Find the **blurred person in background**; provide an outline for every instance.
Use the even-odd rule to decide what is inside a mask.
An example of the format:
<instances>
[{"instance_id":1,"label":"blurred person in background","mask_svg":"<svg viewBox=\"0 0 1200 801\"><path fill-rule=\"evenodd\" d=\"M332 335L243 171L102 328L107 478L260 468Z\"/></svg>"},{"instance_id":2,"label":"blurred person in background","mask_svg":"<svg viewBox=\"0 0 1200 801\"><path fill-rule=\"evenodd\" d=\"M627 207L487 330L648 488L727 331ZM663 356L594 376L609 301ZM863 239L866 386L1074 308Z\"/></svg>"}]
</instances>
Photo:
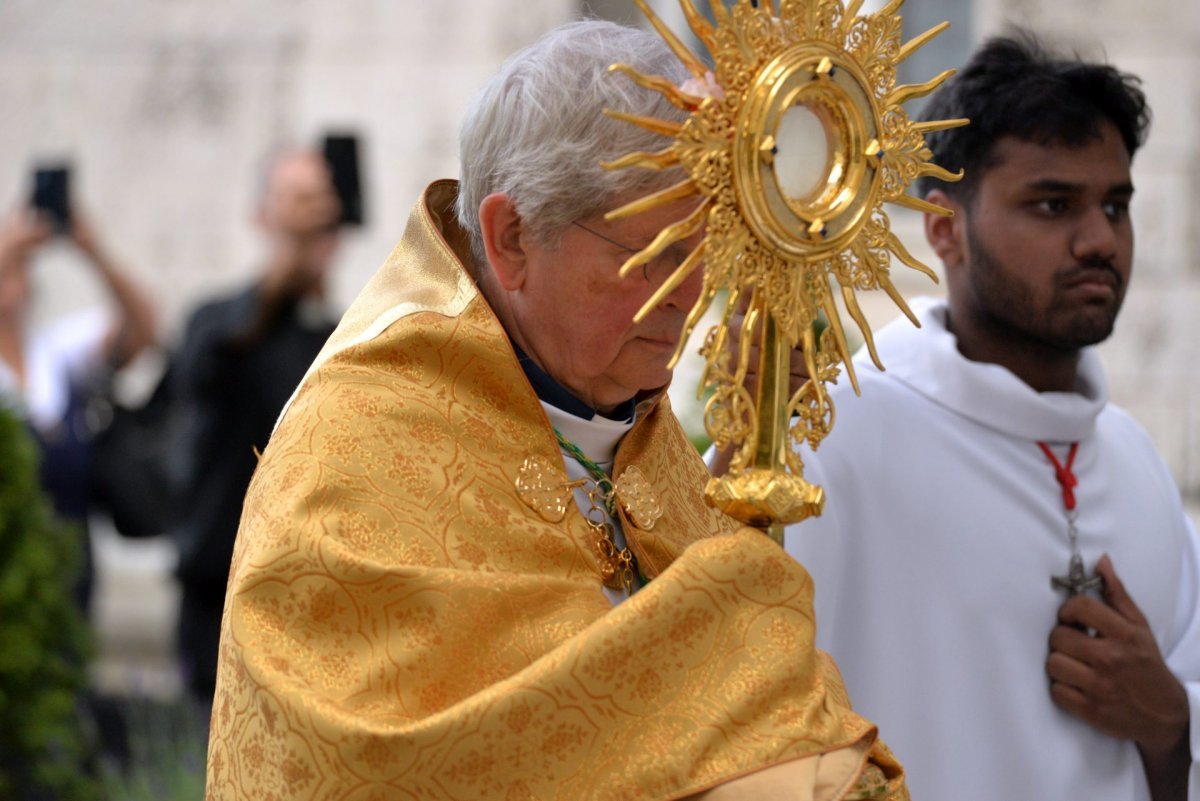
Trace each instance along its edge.
<instances>
[{"instance_id":1,"label":"blurred person in background","mask_svg":"<svg viewBox=\"0 0 1200 801\"><path fill-rule=\"evenodd\" d=\"M201 304L191 315L171 369L171 396L181 425L178 480L179 516L173 528L179 547L178 576L182 589L177 646L187 689L199 705L205 724L214 689L220 621L231 557L246 488L280 412L336 324L326 307L326 278L337 249L340 207L326 162L319 152L290 148L273 156L266 171L256 219L267 247L259 274L250 286Z\"/></svg>"},{"instance_id":2,"label":"blurred person in background","mask_svg":"<svg viewBox=\"0 0 1200 801\"><path fill-rule=\"evenodd\" d=\"M75 210L67 216L59 232L68 238L107 293L110 303L71 313L35 331L31 325L36 295L37 252L51 242L57 232L51 219L30 207L13 211L0 225L0 403L17 410L39 448L38 478L55 512L78 539L76 564L62 563L58 568L74 572L73 600L84 621L90 616L95 569L89 523L91 513L111 511L112 498L97 477L103 437L112 418L112 375L156 342L156 317L150 297L111 256L87 219ZM78 699L79 729L95 757L103 754L123 767L128 766L129 753L123 717L115 700L89 689ZM46 665L69 663L82 674L85 665L76 663L77 654L88 649L76 643L53 655ZM48 682L56 681L54 670L48 667L45 676Z\"/></svg>"},{"instance_id":3,"label":"blurred person in background","mask_svg":"<svg viewBox=\"0 0 1200 801\"><path fill-rule=\"evenodd\" d=\"M108 387L110 374L156 343L156 320L152 300L111 256L86 218L74 212L64 232L110 296L109 308L95 307L68 315L39 330L31 331L30 322L35 295L36 250L50 242L55 232L49 220L30 207L13 211L0 226L0 393L23 414L41 449L40 479L60 517L76 525L82 533L83 566L76 596L82 610L89 611L94 569L87 520L95 501L92 469L93 439L101 422L88 412L98 386Z\"/></svg>"}]
</instances>

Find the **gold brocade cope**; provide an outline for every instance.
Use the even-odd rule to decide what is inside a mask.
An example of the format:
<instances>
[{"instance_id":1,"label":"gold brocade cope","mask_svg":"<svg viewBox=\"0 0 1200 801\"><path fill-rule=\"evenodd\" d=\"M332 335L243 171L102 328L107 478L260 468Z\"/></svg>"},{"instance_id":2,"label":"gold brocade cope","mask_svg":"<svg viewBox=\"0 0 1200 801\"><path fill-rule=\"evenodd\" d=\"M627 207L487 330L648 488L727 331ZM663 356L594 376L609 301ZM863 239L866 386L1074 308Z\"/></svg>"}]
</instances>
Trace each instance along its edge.
<instances>
[{"instance_id":1,"label":"gold brocade cope","mask_svg":"<svg viewBox=\"0 0 1200 801\"><path fill-rule=\"evenodd\" d=\"M891 231L884 203L949 215L949 210L908 195L907 186L924 175L950 182L962 178L932 163L924 134L965 124L967 120L911 121L902 104L933 91L953 70L922 84L896 85L897 66L948 26L947 22L903 43L899 0L890 0L874 13L859 15L863 0L710 0L708 17L690 0L677 0L684 18L711 61L707 63L657 17L646 0L634 1L693 77L683 86L619 63L611 66L644 88L658 92L689 116L682 122L638 116L613 108L607 114L665 137L660 151L630 153L603 165L610 169L681 170L685 177L676 184L607 212L606 219L622 219L692 197L698 205L687 218L669 225L621 267L627 276L671 246L702 233L695 248L634 316L638 321L698 270L703 270L704 286L685 323L675 360L705 312L723 293L725 309L702 349L706 364L697 397L711 390L705 409L705 427L718 449L732 453L727 474L713 479L705 496L718 509L783 541L781 527L821 513L824 491L805 480L797 446L806 441L814 450L833 425L834 411L825 387L836 380L841 362L857 390L841 308L857 323L871 355L882 370L857 292L881 289L917 324L890 277L891 256L936 280L936 275L913 257ZM801 346L808 378L798 387L791 386L790 355ZM749 375L755 376L755 392L745 389Z\"/></svg>"},{"instance_id":2,"label":"gold brocade cope","mask_svg":"<svg viewBox=\"0 0 1200 801\"><path fill-rule=\"evenodd\" d=\"M230 578L209 750L207 801L439 799L680 799L770 768L794 764L806 778L795 799L839 799L849 787L881 786L880 798L907 798L900 769L867 722L851 711L833 662L813 648L812 581L787 554L703 504L705 469L662 396L647 401L615 455L615 475L634 463L661 507L661 517L646 531L622 517L628 539L654 581L614 608L603 593L586 521L572 502L558 521L545 519L522 501L516 489L521 463L530 456L562 468L555 435L498 322L460 264L461 239L450 218L454 183L432 185L411 217L402 242L357 300L282 416L248 491Z\"/></svg>"}]
</instances>

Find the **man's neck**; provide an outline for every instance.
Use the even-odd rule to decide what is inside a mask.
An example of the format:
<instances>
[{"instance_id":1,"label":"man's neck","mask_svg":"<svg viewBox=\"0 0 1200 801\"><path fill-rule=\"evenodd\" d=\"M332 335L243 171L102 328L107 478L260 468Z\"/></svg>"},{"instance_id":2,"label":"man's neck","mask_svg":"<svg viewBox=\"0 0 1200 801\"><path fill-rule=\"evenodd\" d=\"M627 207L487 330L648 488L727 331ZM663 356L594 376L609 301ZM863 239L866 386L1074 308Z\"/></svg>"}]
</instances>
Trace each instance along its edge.
<instances>
[{"instance_id":1,"label":"man's neck","mask_svg":"<svg viewBox=\"0 0 1200 801\"><path fill-rule=\"evenodd\" d=\"M309 298L322 299L325 295L325 288L323 276L306 275L303 267L278 257L269 261L260 281L261 290L264 297L268 299L291 298Z\"/></svg>"},{"instance_id":2,"label":"man's neck","mask_svg":"<svg viewBox=\"0 0 1200 801\"><path fill-rule=\"evenodd\" d=\"M950 312L947 317L947 328L954 335L958 351L964 358L975 362L996 364L1007 369L1037 392L1076 392L1078 384L1078 369L1080 354L1078 350L1066 351L1050 347L1025 336L1018 342L1012 336L1003 338L991 335L976 324L966 323L965 318L957 318Z\"/></svg>"},{"instance_id":3,"label":"man's neck","mask_svg":"<svg viewBox=\"0 0 1200 801\"><path fill-rule=\"evenodd\" d=\"M494 279L487 271L476 278L476 284L506 333L516 353L523 371L540 399L554 406L584 419L590 419L597 414L616 420L631 419L636 403L636 396L608 408L596 407L548 373L536 357L532 345L524 335L516 314L509 304L508 296L495 285Z\"/></svg>"},{"instance_id":4,"label":"man's neck","mask_svg":"<svg viewBox=\"0 0 1200 801\"><path fill-rule=\"evenodd\" d=\"M524 372L539 399L569 414L584 420L594 419L598 415L612 420L621 421L633 420L637 403L633 397L612 409L603 411L592 407L580 399L546 372L514 342L513 347Z\"/></svg>"}]
</instances>

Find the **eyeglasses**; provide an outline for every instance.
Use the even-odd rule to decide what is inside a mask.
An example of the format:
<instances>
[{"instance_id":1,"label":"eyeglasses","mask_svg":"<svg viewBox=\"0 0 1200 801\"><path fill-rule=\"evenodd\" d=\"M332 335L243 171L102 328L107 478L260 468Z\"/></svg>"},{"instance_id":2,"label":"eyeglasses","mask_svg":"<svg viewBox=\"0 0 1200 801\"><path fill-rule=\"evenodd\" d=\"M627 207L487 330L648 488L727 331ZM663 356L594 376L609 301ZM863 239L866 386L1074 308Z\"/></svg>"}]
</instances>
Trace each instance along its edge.
<instances>
[{"instance_id":1,"label":"eyeglasses","mask_svg":"<svg viewBox=\"0 0 1200 801\"><path fill-rule=\"evenodd\" d=\"M648 282L659 283L664 280L679 266L679 261L665 251L647 263L643 263L641 266L644 279ZM572 225L576 226L588 233L615 246L632 255L640 252L643 248L633 248L619 242L577 221L572 221Z\"/></svg>"}]
</instances>

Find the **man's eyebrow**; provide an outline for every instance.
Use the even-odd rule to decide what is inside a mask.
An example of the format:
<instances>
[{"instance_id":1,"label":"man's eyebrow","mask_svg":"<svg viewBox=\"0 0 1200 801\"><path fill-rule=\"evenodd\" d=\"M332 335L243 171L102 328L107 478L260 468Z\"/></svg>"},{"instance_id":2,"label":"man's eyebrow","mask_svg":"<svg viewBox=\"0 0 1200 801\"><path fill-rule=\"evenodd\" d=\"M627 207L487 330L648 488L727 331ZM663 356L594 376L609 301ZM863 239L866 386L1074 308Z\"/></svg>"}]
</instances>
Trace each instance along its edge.
<instances>
[{"instance_id":1,"label":"man's eyebrow","mask_svg":"<svg viewBox=\"0 0 1200 801\"><path fill-rule=\"evenodd\" d=\"M1049 178L1033 181L1025 187L1029 190L1064 194L1077 193L1084 189L1084 184ZM1135 192L1132 182L1123 182L1108 188L1105 195L1113 195L1130 196Z\"/></svg>"},{"instance_id":2,"label":"man's eyebrow","mask_svg":"<svg viewBox=\"0 0 1200 801\"><path fill-rule=\"evenodd\" d=\"M1061 193L1072 193L1081 191L1083 188L1083 184L1050 178L1046 178L1034 181L1026 185L1028 190Z\"/></svg>"}]
</instances>

